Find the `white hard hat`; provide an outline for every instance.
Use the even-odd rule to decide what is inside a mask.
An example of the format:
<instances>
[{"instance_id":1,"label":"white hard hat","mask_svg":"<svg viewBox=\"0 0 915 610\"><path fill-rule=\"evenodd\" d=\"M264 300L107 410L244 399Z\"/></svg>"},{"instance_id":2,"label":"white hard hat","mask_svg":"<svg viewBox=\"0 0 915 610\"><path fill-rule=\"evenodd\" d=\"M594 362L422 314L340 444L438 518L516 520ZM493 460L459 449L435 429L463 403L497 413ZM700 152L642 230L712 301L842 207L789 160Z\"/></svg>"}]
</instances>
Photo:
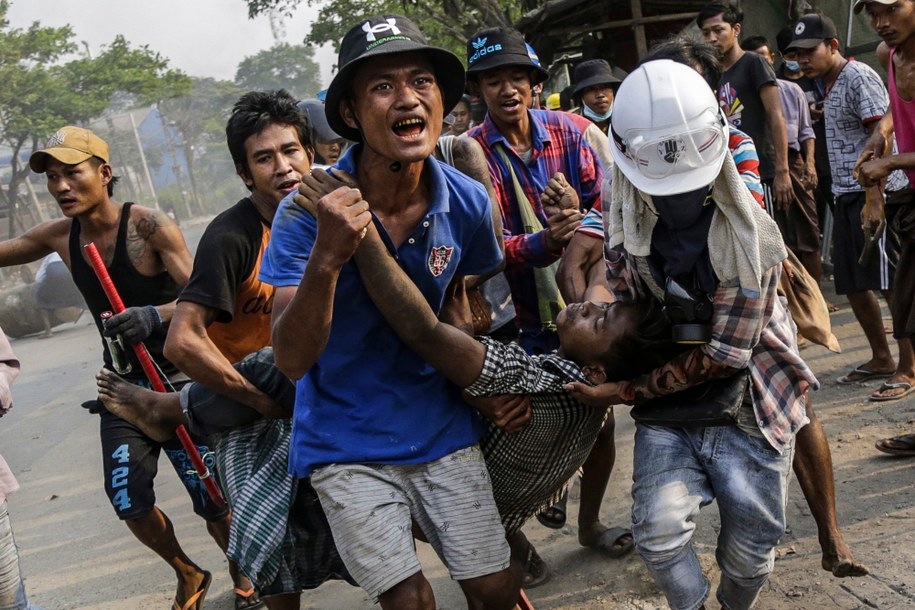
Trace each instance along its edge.
<instances>
[{"instance_id":1,"label":"white hard hat","mask_svg":"<svg viewBox=\"0 0 915 610\"><path fill-rule=\"evenodd\" d=\"M692 191L711 184L717 177L728 150L728 127L715 96L702 76L691 67L669 60L657 60L644 63L624 79L616 94L611 122L612 156L622 172L637 189L651 195L670 195Z\"/></svg>"}]
</instances>

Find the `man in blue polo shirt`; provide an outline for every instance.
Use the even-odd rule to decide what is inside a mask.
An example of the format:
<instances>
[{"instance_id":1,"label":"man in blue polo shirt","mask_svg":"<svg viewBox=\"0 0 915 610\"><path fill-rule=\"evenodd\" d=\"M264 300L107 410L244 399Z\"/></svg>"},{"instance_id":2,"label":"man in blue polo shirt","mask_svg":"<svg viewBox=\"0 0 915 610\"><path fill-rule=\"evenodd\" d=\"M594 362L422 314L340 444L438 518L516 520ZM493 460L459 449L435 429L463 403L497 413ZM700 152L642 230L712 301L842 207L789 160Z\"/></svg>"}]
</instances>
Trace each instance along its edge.
<instances>
[{"instance_id":1,"label":"man in blue polo shirt","mask_svg":"<svg viewBox=\"0 0 915 610\"><path fill-rule=\"evenodd\" d=\"M436 312L445 304L448 287L466 275L487 274L502 262L490 215L489 199L481 185L430 158L442 127L444 109L455 106L465 87L461 61L448 51L428 46L421 32L406 18L391 15L363 20L345 35L339 57L340 69L327 91L326 116L335 133L359 143L342 157L335 168L354 176L359 189L340 189L320 200L319 223L289 197L281 204L261 269L261 280L275 285L273 343L277 366L297 383L290 467L298 477L310 476L332 528L340 554L354 579L385 608L434 608L433 592L420 570L412 543L411 520L415 520L468 597L489 609L512 608L518 599L518 576L509 570L509 552L477 442L486 428L481 417L461 399L460 391L401 342L371 301L350 258L371 221Z\"/></svg>"}]
</instances>

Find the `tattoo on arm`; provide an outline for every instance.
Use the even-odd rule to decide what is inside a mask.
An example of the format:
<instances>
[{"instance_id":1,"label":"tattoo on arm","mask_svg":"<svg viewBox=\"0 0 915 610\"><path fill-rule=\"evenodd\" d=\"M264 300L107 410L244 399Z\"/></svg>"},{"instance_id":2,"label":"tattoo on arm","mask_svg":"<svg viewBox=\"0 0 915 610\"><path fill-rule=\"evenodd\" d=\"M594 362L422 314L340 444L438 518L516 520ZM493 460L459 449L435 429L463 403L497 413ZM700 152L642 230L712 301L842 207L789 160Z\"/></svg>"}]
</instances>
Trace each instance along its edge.
<instances>
[{"instance_id":1,"label":"tattoo on arm","mask_svg":"<svg viewBox=\"0 0 915 610\"><path fill-rule=\"evenodd\" d=\"M160 227L159 221L154 212L141 217L135 222L128 223L126 239L126 246L129 258L135 265L141 262L148 249L148 242Z\"/></svg>"},{"instance_id":2,"label":"tattoo on arm","mask_svg":"<svg viewBox=\"0 0 915 610\"><path fill-rule=\"evenodd\" d=\"M710 380L728 376L736 370L711 358L700 348L696 348L679 355L667 363L636 379L633 383L633 390L635 394L635 403L639 403L655 397L674 393Z\"/></svg>"},{"instance_id":3,"label":"tattoo on arm","mask_svg":"<svg viewBox=\"0 0 915 610\"><path fill-rule=\"evenodd\" d=\"M454 141L452 151L456 170L457 169L466 175L486 185L491 183L489 172L485 156L479 146L475 141L460 139Z\"/></svg>"}]
</instances>

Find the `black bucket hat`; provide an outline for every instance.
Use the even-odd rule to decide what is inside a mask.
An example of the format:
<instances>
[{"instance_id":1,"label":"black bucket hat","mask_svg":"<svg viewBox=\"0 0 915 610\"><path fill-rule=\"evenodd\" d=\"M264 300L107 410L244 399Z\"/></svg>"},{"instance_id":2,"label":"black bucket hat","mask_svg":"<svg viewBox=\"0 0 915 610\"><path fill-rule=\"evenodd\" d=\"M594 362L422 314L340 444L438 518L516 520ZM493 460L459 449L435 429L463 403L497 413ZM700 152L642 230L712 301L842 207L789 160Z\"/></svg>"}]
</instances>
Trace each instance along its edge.
<instances>
[{"instance_id":1,"label":"black bucket hat","mask_svg":"<svg viewBox=\"0 0 915 610\"><path fill-rule=\"evenodd\" d=\"M506 66L521 66L530 67L535 73L532 85L540 84L549 77L549 73L541 66L536 56L532 57L521 33L515 29L498 27L480 31L467 42L468 76L477 75L485 71Z\"/></svg>"},{"instance_id":2,"label":"black bucket hat","mask_svg":"<svg viewBox=\"0 0 915 610\"><path fill-rule=\"evenodd\" d=\"M604 84L617 85L623 81L615 76L608 62L602 59L594 59L581 62L575 67L573 75L574 88L572 92L573 97L577 96L585 89L592 86Z\"/></svg>"},{"instance_id":3,"label":"black bucket hat","mask_svg":"<svg viewBox=\"0 0 915 610\"><path fill-rule=\"evenodd\" d=\"M431 58L437 81L443 93L443 107L448 111L455 106L463 94L465 85L465 71L462 63L457 56L446 50L428 45L425 37L416 25L406 17L398 15L384 15L364 19L357 25L350 29L344 37L339 52L337 64L340 68L327 90L325 102L325 115L331 128L342 137L354 141L363 140L360 131L347 125L340 114L340 104L352 79L354 70L364 61L374 57L406 52L421 51Z\"/></svg>"}]
</instances>

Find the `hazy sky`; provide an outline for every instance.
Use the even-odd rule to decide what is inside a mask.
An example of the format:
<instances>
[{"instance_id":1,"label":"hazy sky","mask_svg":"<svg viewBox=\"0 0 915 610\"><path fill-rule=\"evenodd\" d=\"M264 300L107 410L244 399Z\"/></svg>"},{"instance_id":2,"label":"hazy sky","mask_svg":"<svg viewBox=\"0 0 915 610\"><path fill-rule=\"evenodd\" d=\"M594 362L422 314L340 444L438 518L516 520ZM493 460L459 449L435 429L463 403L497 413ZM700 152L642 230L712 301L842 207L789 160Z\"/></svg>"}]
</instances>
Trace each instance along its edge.
<instances>
[{"instance_id":1,"label":"hazy sky","mask_svg":"<svg viewBox=\"0 0 915 610\"><path fill-rule=\"evenodd\" d=\"M274 44L269 19L265 17L249 20L245 0L12 0L8 18L12 27L26 28L35 20L47 26L71 25L77 41L86 41L94 56L102 45L108 44L120 33L134 46L145 45L169 59L169 64L193 76L209 77L232 80L238 64L242 59ZM291 19L284 20L285 41L294 44L301 43L309 29L314 9L307 9L305 0ZM317 50L315 57L321 67L323 84L328 85L336 57L332 49L328 47Z\"/></svg>"}]
</instances>

